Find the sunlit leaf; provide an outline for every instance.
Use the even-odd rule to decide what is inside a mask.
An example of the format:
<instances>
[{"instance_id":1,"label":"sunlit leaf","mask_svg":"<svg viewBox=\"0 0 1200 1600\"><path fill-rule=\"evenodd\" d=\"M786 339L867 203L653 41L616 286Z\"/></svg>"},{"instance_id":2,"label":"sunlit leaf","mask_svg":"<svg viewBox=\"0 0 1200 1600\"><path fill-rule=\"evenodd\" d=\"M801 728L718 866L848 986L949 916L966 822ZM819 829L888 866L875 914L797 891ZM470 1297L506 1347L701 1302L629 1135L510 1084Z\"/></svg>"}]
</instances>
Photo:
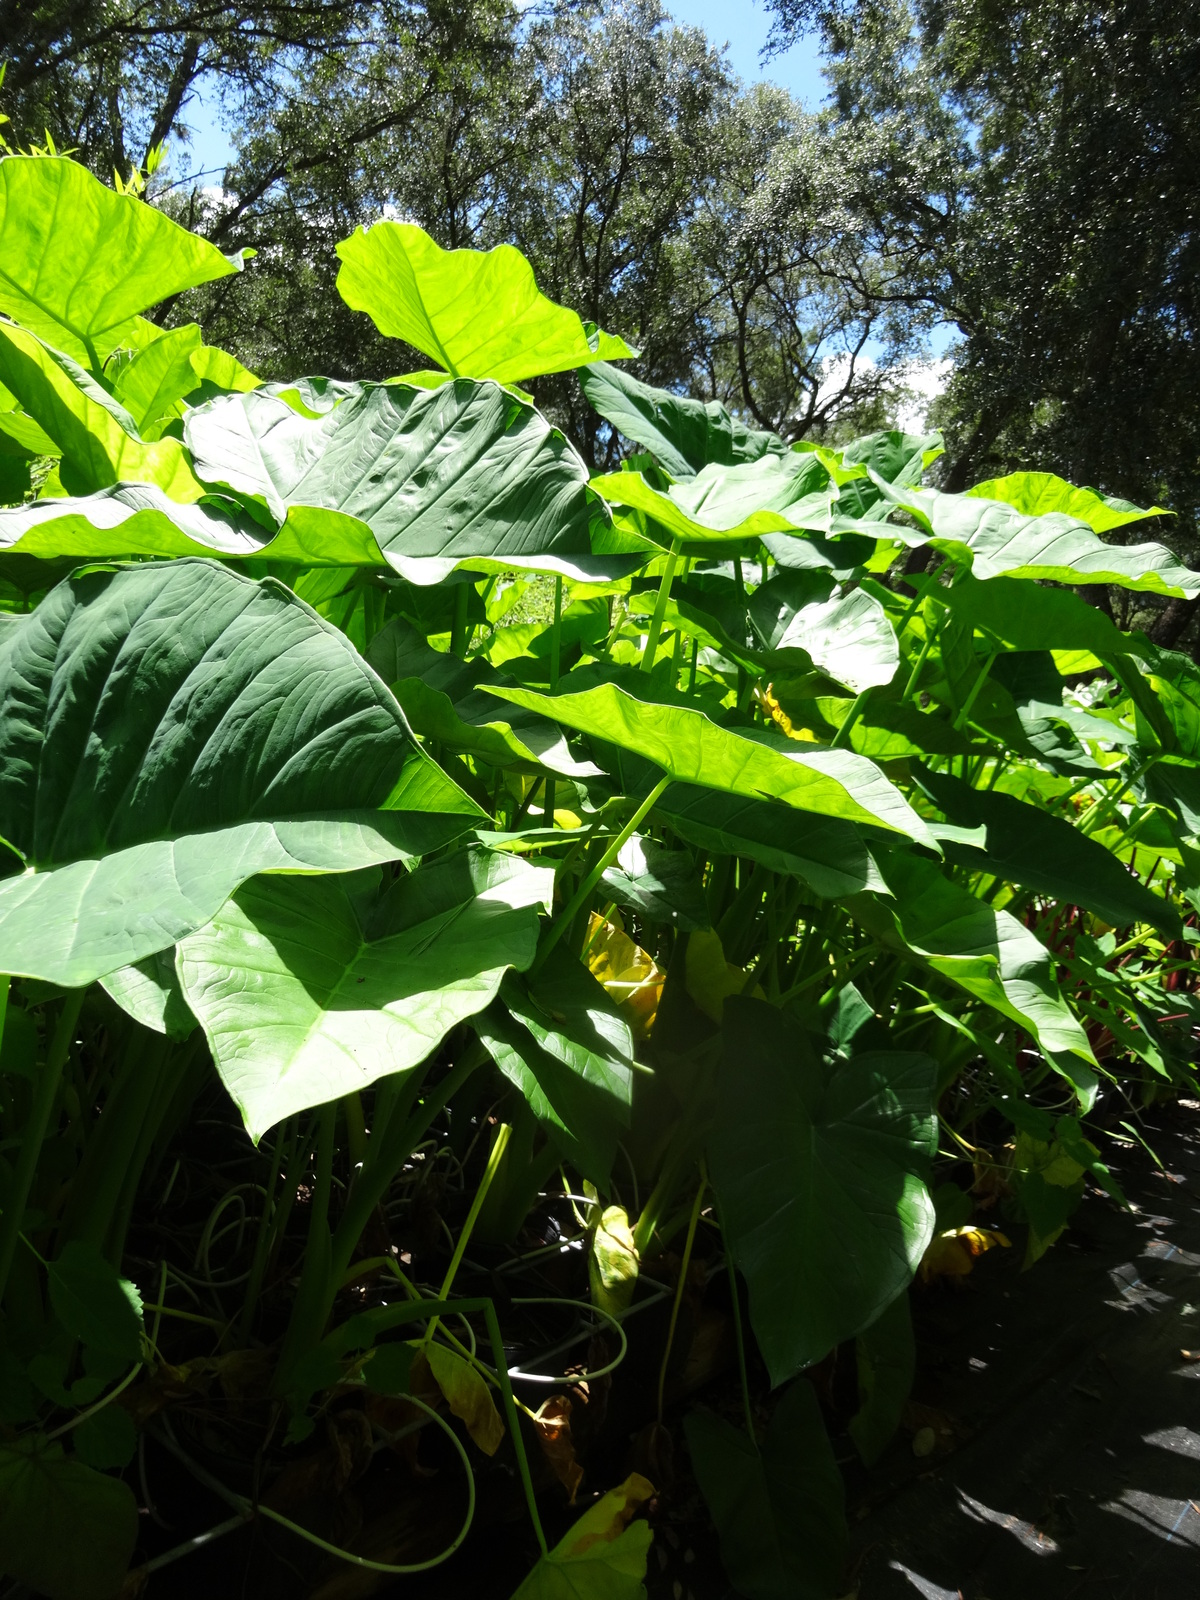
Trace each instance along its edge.
<instances>
[{"instance_id":1,"label":"sunlit leaf","mask_svg":"<svg viewBox=\"0 0 1200 1600\"><path fill-rule=\"evenodd\" d=\"M642 1505L655 1494L654 1486L636 1472L590 1507L557 1544L540 1560L514 1594L511 1600L645 1600L644 1578L647 1558L653 1535L647 1521L630 1522Z\"/></svg>"},{"instance_id":2,"label":"sunlit leaf","mask_svg":"<svg viewBox=\"0 0 1200 1600\"><path fill-rule=\"evenodd\" d=\"M272 526L288 523L269 552L274 560L308 560L326 534L344 536L357 525L369 530L388 564L415 583L436 583L463 561L587 576L601 570L591 552L590 529L604 522L603 509L588 493L586 468L568 442L531 407L516 400L497 384L463 380L429 391L398 384L365 384L324 414L302 415L279 397L257 392L219 399L188 413L184 433L200 477L246 498ZM339 551L335 564L349 564Z\"/></svg>"},{"instance_id":3,"label":"sunlit leaf","mask_svg":"<svg viewBox=\"0 0 1200 1600\"><path fill-rule=\"evenodd\" d=\"M936 847L923 822L879 769L862 757L841 750L807 752L762 730L726 728L712 721L704 711L689 706L640 700L613 682L553 695L489 685L487 691L647 758L676 780L753 798L773 797L797 808L852 821L875 823Z\"/></svg>"},{"instance_id":4,"label":"sunlit leaf","mask_svg":"<svg viewBox=\"0 0 1200 1600\"><path fill-rule=\"evenodd\" d=\"M1200 574L1189 572L1170 551L1160 544L1108 545L1098 538L1087 522L1059 511L1033 516L1003 502L927 489L895 489L876 479L886 499L916 519L921 531L901 530L908 544L931 543L934 548L969 564L977 578L990 579L1006 575L1068 583L1111 583L1135 590L1188 597L1200 594Z\"/></svg>"},{"instance_id":5,"label":"sunlit leaf","mask_svg":"<svg viewBox=\"0 0 1200 1600\"><path fill-rule=\"evenodd\" d=\"M117 195L73 159L11 155L0 160L0 310L59 349L98 372L101 360L126 337L137 314L179 292L241 270L241 258L229 259L204 238L181 227L164 212L130 195Z\"/></svg>"},{"instance_id":6,"label":"sunlit leaf","mask_svg":"<svg viewBox=\"0 0 1200 1600\"><path fill-rule=\"evenodd\" d=\"M483 1010L495 998L507 968L528 966L536 950L538 915L552 894L552 873L513 856L469 850L427 865L387 886L376 872L324 877L265 876L243 886L203 929L180 942L176 964L185 997L204 1029L218 1071L253 1137L295 1112L361 1089L383 1076L410 1070L424 1060L453 1026Z\"/></svg>"},{"instance_id":7,"label":"sunlit leaf","mask_svg":"<svg viewBox=\"0 0 1200 1600\"><path fill-rule=\"evenodd\" d=\"M41 499L23 505L0 509L0 550L46 559L61 557L101 559L123 556L179 557L188 555L238 557L261 554L270 537L263 528L241 513L233 502L204 501L180 505L152 484L122 483L86 496Z\"/></svg>"},{"instance_id":8,"label":"sunlit leaf","mask_svg":"<svg viewBox=\"0 0 1200 1600\"><path fill-rule=\"evenodd\" d=\"M475 1444L489 1456L494 1455L504 1438L505 1429L486 1380L476 1367L454 1350L434 1340L425 1344L422 1348L438 1386L454 1414L462 1420Z\"/></svg>"},{"instance_id":9,"label":"sunlit leaf","mask_svg":"<svg viewBox=\"0 0 1200 1600\"><path fill-rule=\"evenodd\" d=\"M174 501L197 501L205 491L192 472L184 447L172 437L147 444L141 439L131 416L82 368L23 329L0 323L0 381L18 398L25 409L63 453L63 487L73 493L85 493L130 479L158 486Z\"/></svg>"},{"instance_id":10,"label":"sunlit leaf","mask_svg":"<svg viewBox=\"0 0 1200 1600\"><path fill-rule=\"evenodd\" d=\"M1032 517L1057 511L1085 524L1099 535L1138 520L1172 514L1157 506L1142 509L1128 501L1105 495L1091 488L1078 487L1052 473L1038 472L1019 472L974 485L965 492L970 496L1000 501Z\"/></svg>"},{"instance_id":11,"label":"sunlit leaf","mask_svg":"<svg viewBox=\"0 0 1200 1600\"><path fill-rule=\"evenodd\" d=\"M529 261L510 244L488 251L444 250L417 225L384 220L359 230L336 247L341 261L337 283L339 294L353 309L367 312L383 334L405 341L433 359L453 377L490 378L507 383L579 367L597 359L620 359L637 354L620 339L582 322L577 314L547 299L537 288Z\"/></svg>"},{"instance_id":12,"label":"sunlit leaf","mask_svg":"<svg viewBox=\"0 0 1200 1600\"><path fill-rule=\"evenodd\" d=\"M277 582L254 583L212 563L188 560L161 565L88 569L57 586L21 626L0 635L0 790L5 838L24 859L25 868L0 879L0 969L78 986L165 948L210 919L240 882L263 870L335 872L432 848L468 827L476 808L418 749L395 701L345 640Z\"/></svg>"}]
</instances>

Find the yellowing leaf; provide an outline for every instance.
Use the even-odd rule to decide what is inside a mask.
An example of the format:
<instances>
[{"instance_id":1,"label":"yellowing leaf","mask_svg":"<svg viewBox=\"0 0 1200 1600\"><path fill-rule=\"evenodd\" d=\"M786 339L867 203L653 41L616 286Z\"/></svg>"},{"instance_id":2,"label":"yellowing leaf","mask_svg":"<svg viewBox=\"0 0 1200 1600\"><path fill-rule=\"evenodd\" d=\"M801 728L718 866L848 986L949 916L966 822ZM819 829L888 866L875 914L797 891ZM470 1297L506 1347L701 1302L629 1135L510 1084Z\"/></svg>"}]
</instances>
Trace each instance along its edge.
<instances>
[{"instance_id":1,"label":"yellowing leaf","mask_svg":"<svg viewBox=\"0 0 1200 1600\"><path fill-rule=\"evenodd\" d=\"M578 1490L583 1478L583 1470L576 1458L571 1431L572 1402L567 1395L555 1395L545 1401L533 1418L542 1451L556 1476L568 1491L570 1504L574 1504Z\"/></svg>"},{"instance_id":2,"label":"yellowing leaf","mask_svg":"<svg viewBox=\"0 0 1200 1600\"><path fill-rule=\"evenodd\" d=\"M631 1301L638 1274L638 1258L633 1234L625 1208L613 1205L605 1209L597 1225L589 1258L589 1279L592 1302L601 1309L615 1315L627 1309Z\"/></svg>"},{"instance_id":3,"label":"yellowing leaf","mask_svg":"<svg viewBox=\"0 0 1200 1600\"><path fill-rule=\"evenodd\" d=\"M665 976L649 954L636 945L623 930L618 916L606 923L594 912L590 918L587 957L588 969L621 1008L636 1037L643 1038L649 1034L655 1019Z\"/></svg>"},{"instance_id":4,"label":"yellowing leaf","mask_svg":"<svg viewBox=\"0 0 1200 1600\"><path fill-rule=\"evenodd\" d=\"M766 999L760 986L747 991L748 973L727 962L719 935L713 930L702 930L690 934L686 956L686 990L701 1011L712 1021L719 1024L722 1019L725 1000L730 996L750 992L758 999Z\"/></svg>"},{"instance_id":5,"label":"yellowing leaf","mask_svg":"<svg viewBox=\"0 0 1200 1600\"><path fill-rule=\"evenodd\" d=\"M473 1441L488 1455L493 1455L503 1440L505 1429L486 1382L478 1370L455 1351L437 1342L429 1342L423 1349L435 1379L452 1412L463 1421Z\"/></svg>"},{"instance_id":6,"label":"yellowing leaf","mask_svg":"<svg viewBox=\"0 0 1200 1600\"><path fill-rule=\"evenodd\" d=\"M773 685L768 685L765 690L756 691L756 698L763 711L780 729L788 737L801 742L817 742L815 734L805 728L797 729L775 695Z\"/></svg>"},{"instance_id":7,"label":"yellowing leaf","mask_svg":"<svg viewBox=\"0 0 1200 1600\"><path fill-rule=\"evenodd\" d=\"M944 1231L934 1236L924 1254L919 1270L922 1281L929 1283L940 1277L963 1277L971 1272L976 1258L997 1246L1010 1247L1010 1240L998 1230L983 1229L972 1226L965 1226Z\"/></svg>"},{"instance_id":8,"label":"yellowing leaf","mask_svg":"<svg viewBox=\"0 0 1200 1600\"><path fill-rule=\"evenodd\" d=\"M656 1493L653 1485L636 1472L617 1488L607 1493L580 1518L559 1544L543 1556L513 1596L513 1600L645 1600L644 1578L647 1554L653 1537L649 1525L644 1521L628 1526L638 1509Z\"/></svg>"}]
</instances>

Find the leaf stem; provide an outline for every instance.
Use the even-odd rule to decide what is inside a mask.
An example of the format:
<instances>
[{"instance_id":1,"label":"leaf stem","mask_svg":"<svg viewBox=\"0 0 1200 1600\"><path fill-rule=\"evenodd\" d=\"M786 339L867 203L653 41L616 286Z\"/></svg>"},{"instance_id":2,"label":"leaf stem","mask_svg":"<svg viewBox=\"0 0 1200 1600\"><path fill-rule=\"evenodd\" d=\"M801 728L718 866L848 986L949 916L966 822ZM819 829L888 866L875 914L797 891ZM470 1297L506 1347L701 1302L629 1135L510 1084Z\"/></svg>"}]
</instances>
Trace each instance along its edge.
<instances>
[{"instance_id":1,"label":"leaf stem","mask_svg":"<svg viewBox=\"0 0 1200 1600\"><path fill-rule=\"evenodd\" d=\"M597 863L585 877L568 903L552 924L530 970L531 976L539 970L553 949L572 925L576 915L593 891L605 871L618 854L643 819L657 802L670 782L669 774L664 774L609 845Z\"/></svg>"},{"instance_id":2,"label":"leaf stem","mask_svg":"<svg viewBox=\"0 0 1200 1600\"><path fill-rule=\"evenodd\" d=\"M701 1177L691 1212L672 1309L664 1352L659 1374L657 1396L657 1419L660 1425L663 1419L666 1377L673 1348L679 1312L683 1296L703 1200L708 1186L707 1172L701 1162Z\"/></svg>"},{"instance_id":3,"label":"leaf stem","mask_svg":"<svg viewBox=\"0 0 1200 1600\"><path fill-rule=\"evenodd\" d=\"M647 644L640 666L641 670L648 673L653 668L673 579L681 549L682 539L677 536L673 541L662 578L647 640Z\"/></svg>"},{"instance_id":4,"label":"leaf stem","mask_svg":"<svg viewBox=\"0 0 1200 1600\"><path fill-rule=\"evenodd\" d=\"M23 1218L63 1070L68 1057L85 992L83 987L66 992L47 1058L36 1081L32 1106L22 1139L19 1155L0 1221L0 1301L2 1305Z\"/></svg>"},{"instance_id":5,"label":"leaf stem","mask_svg":"<svg viewBox=\"0 0 1200 1600\"><path fill-rule=\"evenodd\" d=\"M562 576L556 576L554 582L554 605L551 641L550 674L550 693L557 693L560 672L562 604L563 588Z\"/></svg>"},{"instance_id":6,"label":"leaf stem","mask_svg":"<svg viewBox=\"0 0 1200 1600\"><path fill-rule=\"evenodd\" d=\"M477 1189L441 1286L438 1298L443 1301L447 1300L455 1278L486 1197L499 1169L512 1132L511 1124L504 1123L499 1126L483 1177ZM436 1314L429 1323L425 1343L433 1339L440 1319Z\"/></svg>"}]
</instances>

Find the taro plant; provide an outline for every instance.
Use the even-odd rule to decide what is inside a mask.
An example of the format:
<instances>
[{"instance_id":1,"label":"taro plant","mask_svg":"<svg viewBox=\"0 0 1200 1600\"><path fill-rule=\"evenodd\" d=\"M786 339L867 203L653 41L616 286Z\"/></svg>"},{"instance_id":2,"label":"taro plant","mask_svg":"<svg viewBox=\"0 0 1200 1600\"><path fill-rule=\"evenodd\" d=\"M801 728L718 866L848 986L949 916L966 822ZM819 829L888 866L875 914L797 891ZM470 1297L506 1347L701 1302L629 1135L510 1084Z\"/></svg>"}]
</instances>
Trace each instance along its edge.
<instances>
[{"instance_id":1,"label":"taro plant","mask_svg":"<svg viewBox=\"0 0 1200 1600\"><path fill-rule=\"evenodd\" d=\"M748 1597L839 1594L846 1549L841 1483L809 1369L855 1340L862 1398L849 1433L869 1463L894 1433L912 1373L908 1288L919 1266L971 1220L982 1172L1035 1261L1067 1224L1088 1175L1121 1198L1087 1119L1173 1092L1193 1074L1195 926L1200 902L1200 670L1088 606L1074 587L1099 581L1179 597L1200 584L1163 546L1110 536L1155 514L1042 474L1019 474L952 495L924 485L941 440L885 431L836 449L750 431L721 407L651 388L612 364L637 352L542 296L516 250L444 252L414 226L383 221L340 245L342 296L437 366L383 382L260 381L191 324L167 329L144 314L186 288L242 269L131 194L112 192L61 156L0 160L0 962L0 1570L58 1600L99 1600L189 1554L195 1541L140 1556L132 1458L171 1454L233 1509L221 1533L262 1518L331 1561L396 1575L437 1565L468 1539L479 1473L523 1500L532 1534L521 1600L642 1594L659 1430L688 1358L697 1272L723 1290L742 1366L744 1429L699 1406L683 1426L732 1583ZM299 1465L337 1458L336 1499L390 1450L420 1501L419 1451L445 1465L425 1531L344 1533L289 1487ZM591 1482L587 1412L633 1337L652 1347L643 1472ZM597 479L519 385L567 370L630 451L621 471ZM555 1544L543 1529L582 1485L604 1493ZM766 1367L770 1404L755 1403L750 1350Z\"/></svg>"}]
</instances>

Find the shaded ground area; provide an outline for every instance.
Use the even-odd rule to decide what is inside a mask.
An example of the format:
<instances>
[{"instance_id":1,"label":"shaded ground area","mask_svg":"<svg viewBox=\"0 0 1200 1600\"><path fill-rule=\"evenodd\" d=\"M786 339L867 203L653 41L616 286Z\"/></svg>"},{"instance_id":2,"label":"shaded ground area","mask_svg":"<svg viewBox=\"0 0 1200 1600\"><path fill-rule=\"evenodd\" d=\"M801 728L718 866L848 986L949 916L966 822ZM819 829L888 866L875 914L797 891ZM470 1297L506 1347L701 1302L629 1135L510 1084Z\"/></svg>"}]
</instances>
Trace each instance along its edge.
<instances>
[{"instance_id":1,"label":"shaded ground area","mask_svg":"<svg viewBox=\"0 0 1200 1600\"><path fill-rule=\"evenodd\" d=\"M1126 1212L1098 1191L1088 1194L1064 1235L1039 1265L1022 1272L1022 1240L982 1257L969 1278L913 1290L918 1372L905 1429L876 1468L864 1470L843 1427L857 1404L852 1346L813 1372L846 1477L854 1557L849 1590L861 1600L1185 1600L1200 1592L1200 1103L1186 1102L1156 1110L1143 1129L1163 1166L1137 1145L1107 1142L1103 1152L1136 1209ZM725 1272L713 1262L706 1289L685 1297L678 1345L689 1353L669 1384L668 1428L654 1429L655 1392L671 1297L670 1284L628 1326L630 1351L600 1408L593 1435L583 1414L572 1424L587 1471L585 1490L639 1469L662 1487L647 1581L649 1600L734 1600L686 1454L680 1422L695 1399L741 1423L742 1404L734 1364ZM402 1594L409 1600L508 1600L537 1556L513 1467L501 1455L480 1473L477 1528L445 1566L395 1581L352 1568L259 1522L210 1543L153 1575L144 1600L229 1594L276 1600L301 1594L344 1600L375 1593ZM451 1541L462 1514L455 1460L429 1432L415 1474L399 1460L362 1478L354 1502L331 1501L325 1535L341 1543L368 1529L362 1551L390 1561L411 1545L436 1551ZM144 1528L143 1556L220 1525L230 1509L151 1440L141 1470L157 1499L157 1529ZM534 1447L548 1534L557 1539L577 1516ZM770 1410L766 1373L754 1363L750 1388L764 1418ZM213 1459L212 1472L248 1494L234 1464ZM914 1435L932 1429L933 1453L914 1455Z\"/></svg>"},{"instance_id":2,"label":"shaded ground area","mask_svg":"<svg viewBox=\"0 0 1200 1600\"><path fill-rule=\"evenodd\" d=\"M851 1592L860 1600L1178 1600L1200 1594L1200 1103L1156 1109L1145 1132L1165 1171L1141 1148L1109 1144L1104 1152L1136 1210L1126 1213L1099 1192L1089 1193L1065 1234L1039 1265L1023 1272L1021 1248L988 1253L968 1280L913 1291L919 1369L907 1427L875 1469L863 1470L846 1435L834 1441L846 1475L854 1557ZM650 1600L735 1600L721 1575L716 1543L682 1475L660 1525L649 1581ZM938 1444L926 1459L914 1456L911 1437L920 1427L932 1427ZM713 1385L699 1398L724 1410L723 1384Z\"/></svg>"},{"instance_id":3,"label":"shaded ground area","mask_svg":"<svg viewBox=\"0 0 1200 1600\"><path fill-rule=\"evenodd\" d=\"M1136 1211L1126 1213L1098 1194L1085 1200L1067 1232L1040 1266L1021 1273L1019 1255L986 1257L961 1293L943 1290L918 1296L918 1399L936 1409L935 1430L953 1453L921 1463L899 1442L875 1473L855 1475L851 1498L860 1600L1037 1600L1040 1596L1092 1600L1170 1600L1200 1592L1200 1106L1186 1102L1157 1114L1149 1139L1165 1170L1139 1148L1110 1158Z\"/></svg>"}]
</instances>

